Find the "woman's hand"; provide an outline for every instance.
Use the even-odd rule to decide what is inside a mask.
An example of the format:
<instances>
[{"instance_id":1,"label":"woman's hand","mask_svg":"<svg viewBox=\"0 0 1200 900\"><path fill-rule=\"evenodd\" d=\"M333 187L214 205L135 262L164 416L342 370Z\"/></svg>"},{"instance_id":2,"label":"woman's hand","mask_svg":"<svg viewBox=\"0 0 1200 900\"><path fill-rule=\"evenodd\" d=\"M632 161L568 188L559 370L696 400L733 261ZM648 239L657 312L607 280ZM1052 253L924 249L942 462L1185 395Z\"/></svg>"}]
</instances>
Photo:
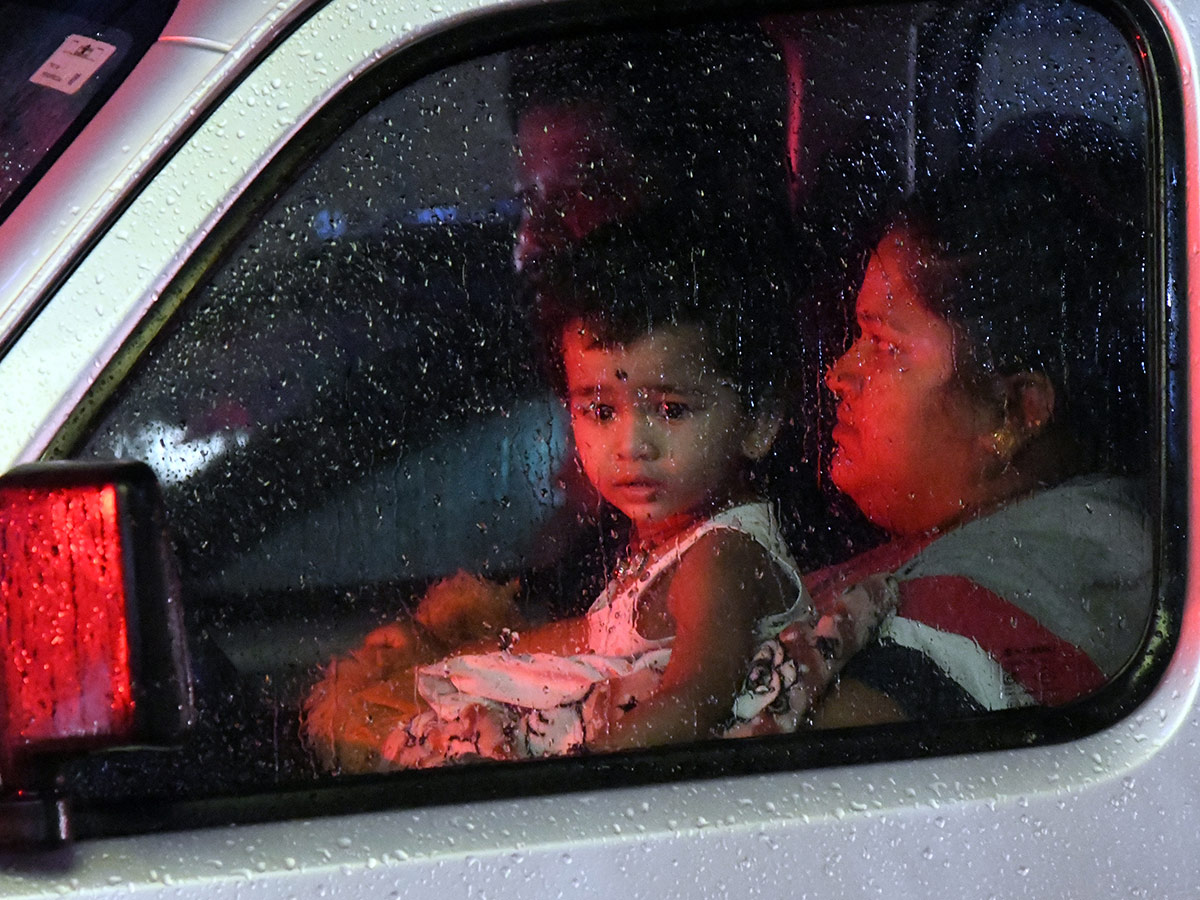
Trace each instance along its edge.
<instances>
[{"instance_id":1,"label":"woman's hand","mask_svg":"<svg viewBox=\"0 0 1200 900\"><path fill-rule=\"evenodd\" d=\"M449 650L471 643L498 637L504 629L519 630L524 626L524 620L516 604L515 598L520 584L516 579L503 584L460 571L454 575L436 582L426 592L412 618L431 635L435 637Z\"/></svg>"},{"instance_id":2,"label":"woman's hand","mask_svg":"<svg viewBox=\"0 0 1200 900\"><path fill-rule=\"evenodd\" d=\"M385 623L368 634L361 645L331 663L305 699L303 731L306 743L325 768L347 772L374 771L381 763L380 751L388 733L426 708L416 689L416 669L439 659L473 641L494 644L503 628L518 628L523 623L515 603L516 581L503 585L460 572L429 587L413 619Z\"/></svg>"},{"instance_id":3,"label":"woman's hand","mask_svg":"<svg viewBox=\"0 0 1200 900\"><path fill-rule=\"evenodd\" d=\"M812 711L811 726L818 729L842 728L904 721L908 718L904 711L892 698L856 679L840 679Z\"/></svg>"}]
</instances>

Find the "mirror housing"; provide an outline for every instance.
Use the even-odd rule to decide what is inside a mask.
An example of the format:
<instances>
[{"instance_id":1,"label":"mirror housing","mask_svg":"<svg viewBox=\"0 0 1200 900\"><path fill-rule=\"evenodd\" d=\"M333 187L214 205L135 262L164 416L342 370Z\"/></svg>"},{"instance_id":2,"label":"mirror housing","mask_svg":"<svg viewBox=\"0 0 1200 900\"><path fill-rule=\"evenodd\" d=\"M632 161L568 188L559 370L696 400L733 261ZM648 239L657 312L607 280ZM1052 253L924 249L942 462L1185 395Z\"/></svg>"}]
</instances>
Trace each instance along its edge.
<instances>
[{"instance_id":1,"label":"mirror housing","mask_svg":"<svg viewBox=\"0 0 1200 900\"><path fill-rule=\"evenodd\" d=\"M173 744L192 723L196 711L177 579L165 531L161 496L153 471L141 462L53 462L21 466L0 478L0 842L53 842L69 838L68 807L54 785L55 759L104 748Z\"/></svg>"}]
</instances>

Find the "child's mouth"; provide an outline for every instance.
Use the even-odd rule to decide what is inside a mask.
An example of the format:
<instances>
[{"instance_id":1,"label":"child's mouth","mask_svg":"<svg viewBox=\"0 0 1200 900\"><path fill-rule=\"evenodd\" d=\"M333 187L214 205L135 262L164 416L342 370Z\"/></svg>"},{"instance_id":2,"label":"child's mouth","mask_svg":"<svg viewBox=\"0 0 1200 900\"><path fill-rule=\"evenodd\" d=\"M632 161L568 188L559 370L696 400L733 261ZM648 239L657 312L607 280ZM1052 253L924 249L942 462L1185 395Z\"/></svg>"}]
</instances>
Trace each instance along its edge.
<instances>
[{"instance_id":1,"label":"child's mouth","mask_svg":"<svg viewBox=\"0 0 1200 900\"><path fill-rule=\"evenodd\" d=\"M625 498L640 500L644 502L655 499L662 487L660 482L647 479L634 479L615 483L615 487Z\"/></svg>"}]
</instances>

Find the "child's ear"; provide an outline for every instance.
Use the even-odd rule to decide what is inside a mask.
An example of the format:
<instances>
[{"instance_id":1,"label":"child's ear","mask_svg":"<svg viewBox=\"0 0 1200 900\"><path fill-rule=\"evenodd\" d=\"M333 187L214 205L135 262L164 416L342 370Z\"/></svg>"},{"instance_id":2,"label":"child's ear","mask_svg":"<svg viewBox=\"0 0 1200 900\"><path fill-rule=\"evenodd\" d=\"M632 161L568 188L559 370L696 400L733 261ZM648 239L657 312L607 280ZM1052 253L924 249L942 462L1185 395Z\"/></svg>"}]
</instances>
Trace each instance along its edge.
<instances>
[{"instance_id":1,"label":"child's ear","mask_svg":"<svg viewBox=\"0 0 1200 900\"><path fill-rule=\"evenodd\" d=\"M765 400L760 402L751 418L748 429L743 437L741 447L743 455L751 461L761 460L768 454L780 430L783 420L782 405L773 401Z\"/></svg>"}]
</instances>

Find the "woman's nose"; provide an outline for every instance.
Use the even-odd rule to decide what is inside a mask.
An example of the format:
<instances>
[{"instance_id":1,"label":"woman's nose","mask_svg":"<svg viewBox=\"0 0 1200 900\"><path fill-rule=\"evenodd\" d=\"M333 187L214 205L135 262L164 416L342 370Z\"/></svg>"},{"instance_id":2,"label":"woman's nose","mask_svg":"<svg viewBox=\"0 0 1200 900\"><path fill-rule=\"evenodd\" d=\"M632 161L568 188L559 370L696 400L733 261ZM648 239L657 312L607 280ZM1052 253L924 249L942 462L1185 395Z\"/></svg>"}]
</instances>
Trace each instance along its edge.
<instances>
[{"instance_id":1,"label":"woman's nose","mask_svg":"<svg viewBox=\"0 0 1200 900\"><path fill-rule=\"evenodd\" d=\"M825 382L827 387L837 398L841 399L847 394L861 387L861 374L858 350L859 343L857 340L848 350L830 365L825 374Z\"/></svg>"}]
</instances>

